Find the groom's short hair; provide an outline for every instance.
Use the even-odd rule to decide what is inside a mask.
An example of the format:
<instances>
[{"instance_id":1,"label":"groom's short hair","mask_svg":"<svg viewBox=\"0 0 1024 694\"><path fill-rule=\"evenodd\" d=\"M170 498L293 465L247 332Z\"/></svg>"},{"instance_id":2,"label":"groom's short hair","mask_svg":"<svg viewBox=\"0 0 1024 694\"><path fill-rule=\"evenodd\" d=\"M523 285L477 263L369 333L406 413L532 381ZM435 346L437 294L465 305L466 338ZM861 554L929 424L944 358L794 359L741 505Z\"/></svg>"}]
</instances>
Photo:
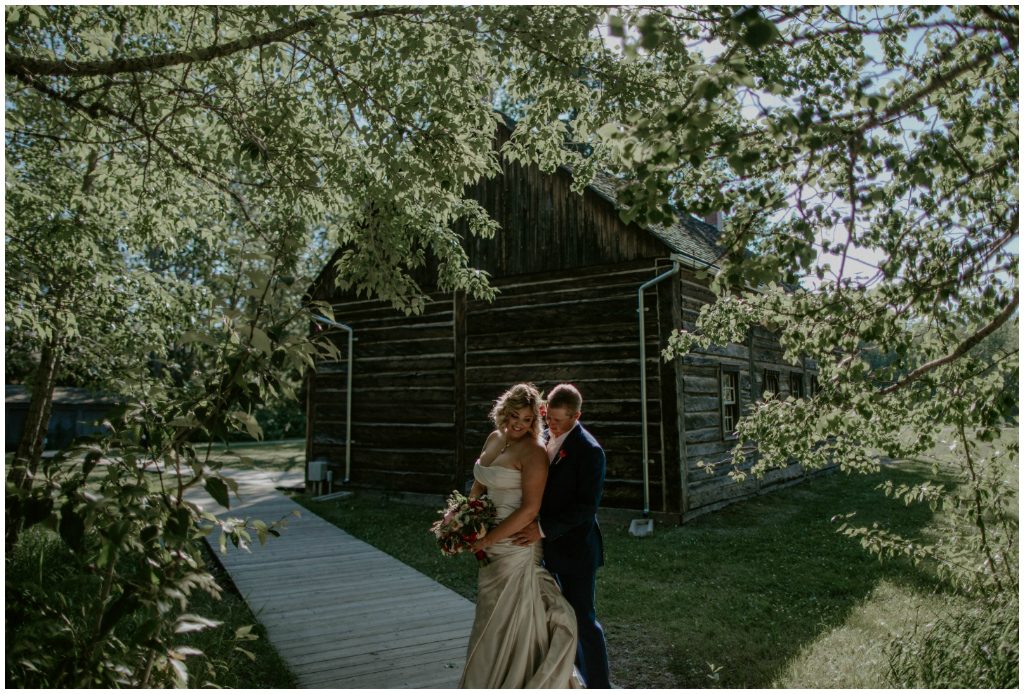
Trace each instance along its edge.
<instances>
[{"instance_id":1,"label":"groom's short hair","mask_svg":"<svg viewBox=\"0 0 1024 694\"><path fill-rule=\"evenodd\" d=\"M549 393L546 403L548 409L557 408L563 408L572 414L580 412L582 404L582 396L576 387L571 384L563 383L555 386Z\"/></svg>"}]
</instances>

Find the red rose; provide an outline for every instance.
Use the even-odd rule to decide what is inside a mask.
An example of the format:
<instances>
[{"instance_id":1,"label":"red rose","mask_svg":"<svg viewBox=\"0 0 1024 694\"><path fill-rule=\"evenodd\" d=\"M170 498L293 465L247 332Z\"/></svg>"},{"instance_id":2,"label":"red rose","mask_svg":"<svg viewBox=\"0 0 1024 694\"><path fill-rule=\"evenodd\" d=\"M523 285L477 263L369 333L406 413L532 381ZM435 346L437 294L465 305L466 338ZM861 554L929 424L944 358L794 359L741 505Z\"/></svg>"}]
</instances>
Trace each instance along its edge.
<instances>
[{"instance_id":1,"label":"red rose","mask_svg":"<svg viewBox=\"0 0 1024 694\"><path fill-rule=\"evenodd\" d=\"M558 456L561 460L565 458L569 455L563 450L559 450Z\"/></svg>"}]
</instances>

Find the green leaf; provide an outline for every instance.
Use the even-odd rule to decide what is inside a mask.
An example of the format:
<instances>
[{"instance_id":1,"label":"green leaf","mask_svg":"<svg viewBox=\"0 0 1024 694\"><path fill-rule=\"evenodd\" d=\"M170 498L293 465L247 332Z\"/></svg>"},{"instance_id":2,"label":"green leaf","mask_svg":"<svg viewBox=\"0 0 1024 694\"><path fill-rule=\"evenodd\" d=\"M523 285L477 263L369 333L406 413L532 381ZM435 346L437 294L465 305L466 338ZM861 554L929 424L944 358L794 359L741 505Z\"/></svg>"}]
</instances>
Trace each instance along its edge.
<instances>
[{"instance_id":1,"label":"green leaf","mask_svg":"<svg viewBox=\"0 0 1024 694\"><path fill-rule=\"evenodd\" d=\"M193 633L220 626L221 622L213 620L194 614L183 614L178 619L175 626L174 632L179 634L188 633Z\"/></svg>"},{"instance_id":2,"label":"green leaf","mask_svg":"<svg viewBox=\"0 0 1024 694\"><path fill-rule=\"evenodd\" d=\"M165 524L164 536L170 542L177 544L185 543L188 540L193 527L193 521L192 516L188 508L182 507L177 507L172 510L169 515Z\"/></svg>"},{"instance_id":3,"label":"green leaf","mask_svg":"<svg viewBox=\"0 0 1024 694\"><path fill-rule=\"evenodd\" d=\"M229 492L227 484L221 479L217 477L209 477L206 481L204 487L214 500L221 506L225 508L230 508Z\"/></svg>"},{"instance_id":4,"label":"green leaf","mask_svg":"<svg viewBox=\"0 0 1024 694\"><path fill-rule=\"evenodd\" d=\"M252 331L252 344L255 349L266 355L272 354L273 350L273 346L270 339L264 331L257 327L253 326Z\"/></svg>"},{"instance_id":5,"label":"green leaf","mask_svg":"<svg viewBox=\"0 0 1024 694\"><path fill-rule=\"evenodd\" d=\"M257 656L253 653L245 649L235 645L234 650L239 652L247 658L252 662L257 662Z\"/></svg>"},{"instance_id":6,"label":"green leaf","mask_svg":"<svg viewBox=\"0 0 1024 694\"><path fill-rule=\"evenodd\" d=\"M85 527L84 519L72 508L65 506L61 511L61 517L59 527L59 532L62 538L73 551L81 551L84 545Z\"/></svg>"},{"instance_id":7,"label":"green leaf","mask_svg":"<svg viewBox=\"0 0 1024 694\"><path fill-rule=\"evenodd\" d=\"M119 623L123 618L136 610L140 603L139 597L133 589L129 586L117 599L104 610L100 626L100 634L105 635Z\"/></svg>"},{"instance_id":8,"label":"green leaf","mask_svg":"<svg viewBox=\"0 0 1024 694\"><path fill-rule=\"evenodd\" d=\"M743 40L750 48L757 49L764 47L776 39L779 35L778 31L773 23L759 18L748 25L743 35Z\"/></svg>"}]
</instances>

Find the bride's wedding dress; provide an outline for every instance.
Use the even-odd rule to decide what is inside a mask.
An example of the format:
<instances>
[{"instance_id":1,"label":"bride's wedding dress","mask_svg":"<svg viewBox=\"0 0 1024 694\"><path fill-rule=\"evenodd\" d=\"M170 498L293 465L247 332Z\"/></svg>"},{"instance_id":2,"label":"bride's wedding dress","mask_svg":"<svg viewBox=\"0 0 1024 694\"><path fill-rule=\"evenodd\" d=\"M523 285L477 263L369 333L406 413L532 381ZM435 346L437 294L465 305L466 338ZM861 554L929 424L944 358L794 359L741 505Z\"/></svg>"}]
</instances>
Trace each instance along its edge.
<instances>
[{"instance_id":1,"label":"bride's wedding dress","mask_svg":"<svg viewBox=\"0 0 1024 694\"><path fill-rule=\"evenodd\" d=\"M576 619L572 608L562 595L555 580L540 564L542 553L541 542L521 548L506 539L487 548L490 564L480 567L476 611L460 688L574 688L580 686L579 675L573 671L576 649ZM499 520L505 518L520 506L522 500L521 471L501 466L484 466L478 463L474 467L474 477L487 487L487 495L496 504Z\"/></svg>"}]
</instances>

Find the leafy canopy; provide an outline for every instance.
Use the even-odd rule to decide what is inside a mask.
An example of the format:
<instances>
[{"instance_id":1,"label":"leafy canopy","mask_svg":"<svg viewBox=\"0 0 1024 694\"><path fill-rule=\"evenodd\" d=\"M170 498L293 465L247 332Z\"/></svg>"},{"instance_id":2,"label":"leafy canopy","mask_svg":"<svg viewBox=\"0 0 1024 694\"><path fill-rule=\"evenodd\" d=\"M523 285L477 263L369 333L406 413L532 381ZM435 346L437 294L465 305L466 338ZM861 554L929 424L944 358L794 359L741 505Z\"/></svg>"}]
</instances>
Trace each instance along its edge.
<instances>
[{"instance_id":1,"label":"leafy canopy","mask_svg":"<svg viewBox=\"0 0 1024 694\"><path fill-rule=\"evenodd\" d=\"M1015 7L898 8L762 7L448 7L12 6L6 8L6 344L39 356L32 387L42 405L61 370L129 394L125 415L115 426L117 447L96 443L115 462L99 500L86 490L88 470L35 469L31 451L19 451L16 468L38 473L35 486L8 485L8 546L23 526L46 524L75 546L83 575L105 577L100 597L82 608L84 629L39 629L8 675L24 687L185 682L185 653L172 650L178 603L158 596L209 586L188 550L199 514L183 491L200 487L227 504L231 484L189 440L259 430L252 413L265 400L295 391L295 375L331 346L307 336L299 299L311 276L334 248L343 248L336 274L342 286L413 312L424 306L414 272L431 262L440 288L490 297L486 275L468 266L455 222L484 237L499 231L480 205L462 195L467 186L498 171L498 155L550 169L568 163L580 188L598 168L618 176L628 219L659 224L680 212L725 212L717 303L675 336L665 353L672 358L701 343L741 341L754 323L776 330L790 359L813 358L822 389L806 400L766 400L740 421L736 464L745 443L756 442L762 454L754 473L792 460L870 470L885 456L920 455L942 438L959 450L960 489L892 489L889 493L949 505L962 521L942 544L849 527L870 547L934 562L964 587L1016 594L1016 523L1000 466L1018 456L1015 444L983 454L976 442L994 439L1018 401L1003 385L1017 382L1017 345L979 350L988 337L1018 319L1018 11ZM179 472L178 484L152 491L140 488L137 462L155 459ZM506 104L519 120L512 140L501 153L494 152L495 103ZM48 671L45 655L58 649L81 656L68 670ZM118 631L133 614L154 629ZM133 569L150 561L164 569L138 578ZM239 542L245 524L228 522L221 528ZM811 276L814 291L783 289ZM90 646L70 649L69 632Z\"/></svg>"}]
</instances>

